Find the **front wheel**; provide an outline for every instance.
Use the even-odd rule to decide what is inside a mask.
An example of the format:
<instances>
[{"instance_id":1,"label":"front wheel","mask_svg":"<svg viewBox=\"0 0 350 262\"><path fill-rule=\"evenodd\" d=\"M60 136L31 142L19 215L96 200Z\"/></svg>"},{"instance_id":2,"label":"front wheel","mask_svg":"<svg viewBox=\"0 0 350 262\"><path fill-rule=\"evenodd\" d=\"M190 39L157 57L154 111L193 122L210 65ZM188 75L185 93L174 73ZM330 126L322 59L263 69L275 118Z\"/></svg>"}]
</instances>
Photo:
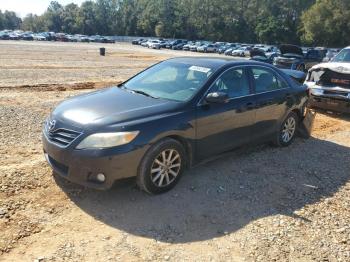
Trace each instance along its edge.
<instances>
[{"instance_id":1,"label":"front wheel","mask_svg":"<svg viewBox=\"0 0 350 262\"><path fill-rule=\"evenodd\" d=\"M290 145L293 141L295 137L298 126L298 115L293 112L292 111L282 123L277 137L275 143L277 146L284 147Z\"/></svg>"},{"instance_id":2,"label":"front wheel","mask_svg":"<svg viewBox=\"0 0 350 262\"><path fill-rule=\"evenodd\" d=\"M141 189L150 194L158 194L166 192L173 188L179 180L186 166L185 151L181 143L176 140L169 138L167 138L153 145L145 155L139 167L137 178L137 183L140 188Z\"/></svg>"}]
</instances>

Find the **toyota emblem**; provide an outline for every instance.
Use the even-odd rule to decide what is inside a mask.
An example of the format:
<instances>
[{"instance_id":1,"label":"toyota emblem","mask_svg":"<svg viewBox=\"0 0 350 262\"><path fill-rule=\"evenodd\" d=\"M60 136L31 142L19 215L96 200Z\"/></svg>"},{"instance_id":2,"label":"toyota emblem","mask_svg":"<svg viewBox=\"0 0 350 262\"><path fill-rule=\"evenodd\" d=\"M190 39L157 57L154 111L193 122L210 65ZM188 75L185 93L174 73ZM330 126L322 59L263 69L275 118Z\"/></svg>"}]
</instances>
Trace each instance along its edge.
<instances>
[{"instance_id":1,"label":"toyota emblem","mask_svg":"<svg viewBox=\"0 0 350 262\"><path fill-rule=\"evenodd\" d=\"M49 120L48 127L49 132L51 132L55 129L56 121L57 120L51 120L50 122Z\"/></svg>"}]
</instances>

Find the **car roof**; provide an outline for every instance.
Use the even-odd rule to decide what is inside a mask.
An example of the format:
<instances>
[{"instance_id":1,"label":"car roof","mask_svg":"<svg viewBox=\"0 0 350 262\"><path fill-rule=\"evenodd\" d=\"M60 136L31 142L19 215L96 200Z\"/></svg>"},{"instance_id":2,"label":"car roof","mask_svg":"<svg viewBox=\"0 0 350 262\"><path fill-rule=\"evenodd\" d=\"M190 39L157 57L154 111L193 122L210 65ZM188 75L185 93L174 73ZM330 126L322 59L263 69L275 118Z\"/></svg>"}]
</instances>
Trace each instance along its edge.
<instances>
[{"instance_id":1,"label":"car roof","mask_svg":"<svg viewBox=\"0 0 350 262\"><path fill-rule=\"evenodd\" d=\"M269 65L268 64L256 61L241 59L235 59L227 57L195 57L178 57L176 58L171 58L166 61L171 61L180 63L191 64L204 67L208 67L208 66L216 70L220 68L225 66L242 65L260 65L269 67L273 67Z\"/></svg>"}]
</instances>

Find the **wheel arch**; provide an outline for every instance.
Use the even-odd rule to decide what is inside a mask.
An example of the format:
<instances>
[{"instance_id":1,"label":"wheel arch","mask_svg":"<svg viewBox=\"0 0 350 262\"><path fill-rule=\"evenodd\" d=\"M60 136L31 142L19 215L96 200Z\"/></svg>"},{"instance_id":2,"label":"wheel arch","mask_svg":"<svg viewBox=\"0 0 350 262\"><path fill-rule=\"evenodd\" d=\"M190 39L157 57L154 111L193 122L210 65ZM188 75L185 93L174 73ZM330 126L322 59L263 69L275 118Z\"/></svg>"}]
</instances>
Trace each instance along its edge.
<instances>
[{"instance_id":1,"label":"wheel arch","mask_svg":"<svg viewBox=\"0 0 350 262\"><path fill-rule=\"evenodd\" d=\"M186 155L187 155L188 159L188 161L186 161L186 167L188 168L192 166L193 160L193 147L191 143L185 138L179 135L171 135L161 138L164 139L168 138L173 139L179 142L184 147Z\"/></svg>"}]
</instances>

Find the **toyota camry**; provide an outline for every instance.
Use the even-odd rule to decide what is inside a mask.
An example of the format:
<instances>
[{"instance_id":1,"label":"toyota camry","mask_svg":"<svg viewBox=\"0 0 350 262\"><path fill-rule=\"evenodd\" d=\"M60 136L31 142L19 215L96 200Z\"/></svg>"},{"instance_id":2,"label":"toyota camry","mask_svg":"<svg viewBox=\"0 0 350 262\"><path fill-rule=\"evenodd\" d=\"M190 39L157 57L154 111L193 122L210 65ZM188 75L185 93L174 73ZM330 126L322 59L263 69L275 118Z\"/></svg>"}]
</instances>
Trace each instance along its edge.
<instances>
[{"instance_id":1,"label":"toyota camry","mask_svg":"<svg viewBox=\"0 0 350 262\"><path fill-rule=\"evenodd\" d=\"M142 190L152 194L166 192L175 186L186 168L190 167L209 157L252 142L272 141L279 146L288 146L293 140L303 116L303 112L307 99L306 89L284 72L268 64L254 61L241 61L218 58L174 58L154 65L116 87L107 88L68 99L57 106L45 122L42 137L45 157L55 173L75 183L98 189L109 189L117 179L136 176L137 183Z\"/></svg>"}]
</instances>

